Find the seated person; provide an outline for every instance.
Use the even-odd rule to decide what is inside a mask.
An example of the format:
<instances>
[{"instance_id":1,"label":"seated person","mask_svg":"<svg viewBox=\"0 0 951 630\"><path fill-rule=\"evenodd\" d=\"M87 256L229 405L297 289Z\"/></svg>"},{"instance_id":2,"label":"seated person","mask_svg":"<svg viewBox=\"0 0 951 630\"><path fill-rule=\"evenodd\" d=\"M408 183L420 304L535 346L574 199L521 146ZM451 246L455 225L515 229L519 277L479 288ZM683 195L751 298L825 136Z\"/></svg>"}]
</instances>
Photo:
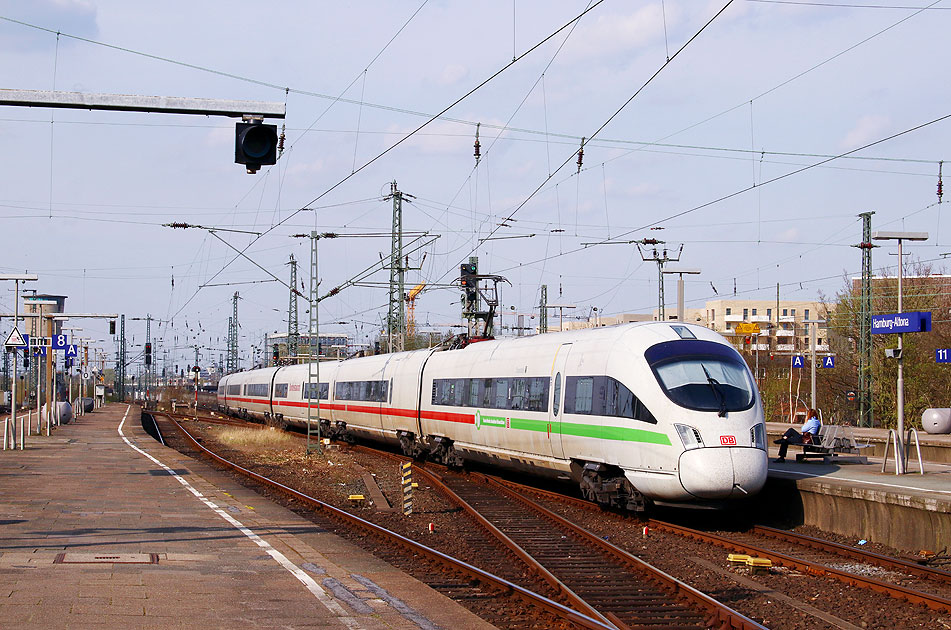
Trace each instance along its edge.
<instances>
[{"instance_id":1,"label":"seated person","mask_svg":"<svg viewBox=\"0 0 951 630\"><path fill-rule=\"evenodd\" d=\"M801 433L796 431L794 428L789 428L780 439L776 440L774 443L780 445L778 457L774 462L779 463L784 463L787 450L790 444L809 444L818 443L817 437L821 427L821 424L818 418L818 411L814 409L809 409L807 415L807 420L801 429Z\"/></svg>"}]
</instances>

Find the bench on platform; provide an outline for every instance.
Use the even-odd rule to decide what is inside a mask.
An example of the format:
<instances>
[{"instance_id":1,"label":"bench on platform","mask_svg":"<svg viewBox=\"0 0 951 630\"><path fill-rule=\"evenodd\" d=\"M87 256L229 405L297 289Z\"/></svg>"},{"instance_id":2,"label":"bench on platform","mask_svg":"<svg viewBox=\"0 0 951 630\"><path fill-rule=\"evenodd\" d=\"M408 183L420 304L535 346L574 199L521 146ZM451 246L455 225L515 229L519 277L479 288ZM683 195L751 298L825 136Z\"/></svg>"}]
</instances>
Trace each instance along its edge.
<instances>
[{"instance_id":1,"label":"bench on platform","mask_svg":"<svg viewBox=\"0 0 951 630\"><path fill-rule=\"evenodd\" d=\"M867 464L867 457L861 454L863 449L871 447L871 444L860 444L856 442L852 428L847 426L830 424L821 426L819 433L812 444L802 444L803 452L796 455L796 461L800 462L812 459L818 459L825 463L837 463L846 461L853 463Z\"/></svg>"}]
</instances>

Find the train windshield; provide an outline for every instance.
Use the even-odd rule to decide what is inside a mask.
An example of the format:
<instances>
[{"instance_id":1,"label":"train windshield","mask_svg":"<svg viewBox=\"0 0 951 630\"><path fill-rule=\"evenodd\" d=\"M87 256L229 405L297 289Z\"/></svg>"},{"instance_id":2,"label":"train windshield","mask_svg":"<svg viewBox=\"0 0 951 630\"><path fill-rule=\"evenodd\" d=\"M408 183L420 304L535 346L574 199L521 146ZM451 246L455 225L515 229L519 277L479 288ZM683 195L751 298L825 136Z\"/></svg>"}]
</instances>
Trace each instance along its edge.
<instances>
[{"instance_id":1,"label":"train windshield","mask_svg":"<svg viewBox=\"0 0 951 630\"><path fill-rule=\"evenodd\" d=\"M657 344L646 351L645 356L659 383L669 398L678 405L693 410L718 412L720 416L725 416L728 411L739 411L751 408L754 401L754 388L748 367L740 355L731 348L710 341L694 340L678 340Z\"/></svg>"}]
</instances>

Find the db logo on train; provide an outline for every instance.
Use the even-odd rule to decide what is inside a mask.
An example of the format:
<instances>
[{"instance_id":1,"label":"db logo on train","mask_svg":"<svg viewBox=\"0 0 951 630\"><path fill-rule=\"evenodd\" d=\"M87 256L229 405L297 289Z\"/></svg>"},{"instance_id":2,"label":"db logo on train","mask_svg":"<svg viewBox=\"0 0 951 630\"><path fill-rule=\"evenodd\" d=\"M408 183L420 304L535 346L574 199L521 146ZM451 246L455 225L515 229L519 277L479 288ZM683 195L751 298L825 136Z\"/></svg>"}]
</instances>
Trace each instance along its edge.
<instances>
[{"instance_id":1,"label":"db logo on train","mask_svg":"<svg viewBox=\"0 0 951 630\"><path fill-rule=\"evenodd\" d=\"M737 444L735 436L731 435L725 435L720 437L721 445L728 446L734 446Z\"/></svg>"}]
</instances>

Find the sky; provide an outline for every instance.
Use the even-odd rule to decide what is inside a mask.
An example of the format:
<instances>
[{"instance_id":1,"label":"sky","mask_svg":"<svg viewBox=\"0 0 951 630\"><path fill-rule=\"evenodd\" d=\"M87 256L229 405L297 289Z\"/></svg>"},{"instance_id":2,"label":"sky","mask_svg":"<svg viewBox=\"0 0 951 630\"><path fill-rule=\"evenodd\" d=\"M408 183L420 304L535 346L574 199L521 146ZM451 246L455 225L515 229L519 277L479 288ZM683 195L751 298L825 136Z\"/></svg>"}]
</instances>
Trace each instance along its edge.
<instances>
[{"instance_id":1,"label":"sky","mask_svg":"<svg viewBox=\"0 0 951 630\"><path fill-rule=\"evenodd\" d=\"M860 268L861 212L874 211L872 230L927 231L930 239L905 250L943 270L941 254L951 251L951 224L936 194L940 161L951 156L951 84L946 79L951 2L927 0L843 2L666 0L297 2L167 2L157 5L104 0L0 0L0 88L270 101L286 105L285 150L277 164L250 175L233 162L234 118L0 107L0 273L38 273L37 291L65 295L70 312L125 312L130 343L144 342L146 315L171 365L191 363L198 342L204 364L224 354L233 293L239 292L241 365L268 331L287 331L288 290L269 274L287 281L291 253L308 279L309 241L291 235L314 230L352 236L319 241L321 295L380 263L390 253L391 181L410 197L402 210L409 260L405 286L427 283L415 306L419 328L433 331L460 322L459 264L478 255L480 272L503 275L502 311L537 314L540 286L548 285L548 302L575 305L574 315L649 313L657 305L657 270L631 241L655 237L701 275L687 277L687 308L718 298L772 299L779 282L783 299L808 300L834 295ZM373 341L386 315L388 271L380 270L320 303L321 330ZM72 322L109 352L114 349L105 321ZM877 272L895 274L894 246L873 253ZM12 283L2 283L0 309L12 310ZM172 230L168 222L184 222L222 230ZM666 299L672 308L677 291L671 278ZM482 159L472 157L478 128ZM582 137L586 138L581 169L576 162Z\"/></svg>"}]
</instances>

